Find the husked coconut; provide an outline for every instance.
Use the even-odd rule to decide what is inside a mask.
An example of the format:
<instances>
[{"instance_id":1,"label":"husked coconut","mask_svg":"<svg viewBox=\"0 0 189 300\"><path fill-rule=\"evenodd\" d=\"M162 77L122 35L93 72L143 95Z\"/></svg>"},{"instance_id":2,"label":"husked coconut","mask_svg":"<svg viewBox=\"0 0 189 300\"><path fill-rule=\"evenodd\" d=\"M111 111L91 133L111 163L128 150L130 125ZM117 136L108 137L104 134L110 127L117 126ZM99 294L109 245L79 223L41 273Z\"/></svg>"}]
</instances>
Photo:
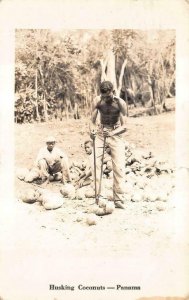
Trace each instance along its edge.
<instances>
[{"instance_id":1,"label":"husked coconut","mask_svg":"<svg viewBox=\"0 0 189 300\"><path fill-rule=\"evenodd\" d=\"M101 197L100 196L98 203L99 207L101 208L106 207L107 201L107 200Z\"/></svg>"},{"instance_id":2,"label":"husked coconut","mask_svg":"<svg viewBox=\"0 0 189 300\"><path fill-rule=\"evenodd\" d=\"M161 190L163 191L159 191L158 196L158 200L163 201L167 201L168 200L168 196L166 192L166 191Z\"/></svg>"},{"instance_id":3,"label":"husked coconut","mask_svg":"<svg viewBox=\"0 0 189 300\"><path fill-rule=\"evenodd\" d=\"M102 207L98 207L95 212L96 215L99 216L103 216L107 214L104 206L102 209Z\"/></svg>"},{"instance_id":4,"label":"husked coconut","mask_svg":"<svg viewBox=\"0 0 189 300\"><path fill-rule=\"evenodd\" d=\"M71 178L73 181L77 181L79 179L79 175L77 173L71 172L71 175L70 173Z\"/></svg>"},{"instance_id":5,"label":"husked coconut","mask_svg":"<svg viewBox=\"0 0 189 300\"><path fill-rule=\"evenodd\" d=\"M60 190L61 194L65 197L69 198L70 199L74 199L75 197L75 188L71 183L67 183L65 184L64 184Z\"/></svg>"},{"instance_id":6,"label":"husked coconut","mask_svg":"<svg viewBox=\"0 0 189 300\"><path fill-rule=\"evenodd\" d=\"M145 181L143 179L139 178L136 183L137 185L140 189L144 189L146 185Z\"/></svg>"},{"instance_id":7,"label":"husked coconut","mask_svg":"<svg viewBox=\"0 0 189 300\"><path fill-rule=\"evenodd\" d=\"M94 198L95 197L95 193L93 189L94 188L90 188L90 187L86 190L85 195L85 197L88 198Z\"/></svg>"},{"instance_id":8,"label":"husked coconut","mask_svg":"<svg viewBox=\"0 0 189 300\"><path fill-rule=\"evenodd\" d=\"M144 197L146 201L148 201L152 202L156 201L157 197L157 196L153 189L149 188L145 191Z\"/></svg>"},{"instance_id":9,"label":"husked coconut","mask_svg":"<svg viewBox=\"0 0 189 300\"><path fill-rule=\"evenodd\" d=\"M41 196L42 204L46 210L56 209L62 206L64 201L64 200L60 194L56 193L46 190L44 190Z\"/></svg>"},{"instance_id":10,"label":"husked coconut","mask_svg":"<svg viewBox=\"0 0 189 300\"><path fill-rule=\"evenodd\" d=\"M80 200L84 199L85 197L85 189L83 188L81 188L77 190L76 193L76 198Z\"/></svg>"},{"instance_id":11,"label":"husked coconut","mask_svg":"<svg viewBox=\"0 0 189 300\"><path fill-rule=\"evenodd\" d=\"M114 211L115 207L114 202L112 201L110 201L106 204L105 209L106 213L109 214L110 214Z\"/></svg>"},{"instance_id":12,"label":"husked coconut","mask_svg":"<svg viewBox=\"0 0 189 300\"><path fill-rule=\"evenodd\" d=\"M156 208L158 211L162 211L166 210L166 206L165 203L158 203L158 206L157 204Z\"/></svg>"},{"instance_id":13,"label":"husked coconut","mask_svg":"<svg viewBox=\"0 0 189 300\"><path fill-rule=\"evenodd\" d=\"M151 192L151 196L149 200L152 202L155 202L157 199L157 195L154 191L152 194Z\"/></svg>"},{"instance_id":14,"label":"husked coconut","mask_svg":"<svg viewBox=\"0 0 189 300\"><path fill-rule=\"evenodd\" d=\"M128 182L125 184L125 193L130 194L132 194L134 189L133 184L132 184Z\"/></svg>"},{"instance_id":15,"label":"husked coconut","mask_svg":"<svg viewBox=\"0 0 189 300\"><path fill-rule=\"evenodd\" d=\"M24 181L29 183L38 178L40 175L39 171L36 169L31 169L27 174L27 176L26 174Z\"/></svg>"},{"instance_id":16,"label":"husked coconut","mask_svg":"<svg viewBox=\"0 0 189 300\"><path fill-rule=\"evenodd\" d=\"M135 190L133 197L132 196L132 201L137 202L141 202L143 199L143 194L139 191L141 190L137 190L136 192Z\"/></svg>"},{"instance_id":17,"label":"husked coconut","mask_svg":"<svg viewBox=\"0 0 189 300\"><path fill-rule=\"evenodd\" d=\"M90 226L92 225L96 225L97 223L97 219L95 214L89 214L86 219L86 223Z\"/></svg>"},{"instance_id":18,"label":"husked coconut","mask_svg":"<svg viewBox=\"0 0 189 300\"><path fill-rule=\"evenodd\" d=\"M109 179L104 179L103 181L103 185L105 190L112 190L113 182L113 180Z\"/></svg>"},{"instance_id":19,"label":"husked coconut","mask_svg":"<svg viewBox=\"0 0 189 300\"><path fill-rule=\"evenodd\" d=\"M84 214L82 212L78 212L80 213L77 213L76 217L76 221L79 222L83 221L84 219Z\"/></svg>"},{"instance_id":20,"label":"husked coconut","mask_svg":"<svg viewBox=\"0 0 189 300\"><path fill-rule=\"evenodd\" d=\"M92 209L89 209L88 213L91 213L96 214L96 210L100 207L96 204L95 204L90 208Z\"/></svg>"},{"instance_id":21,"label":"husked coconut","mask_svg":"<svg viewBox=\"0 0 189 300\"><path fill-rule=\"evenodd\" d=\"M39 189L35 189L35 193L36 201L39 201L41 195L41 191Z\"/></svg>"},{"instance_id":22,"label":"husked coconut","mask_svg":"<svg viewBox=\"0 0 189 300\"><path fill-rule=\"evenodd\" d=\"M112 199L113 195L113 194L112 190L106 189L104 189L102 193L103 197L104 198L109 200Z\"/></svg>"},{"instance_id":23,"label":"husked coconut","mask_svg":"<svg viewBox=\"0 0 189 300\"><path fill-rule=\"evenodd\" d=\"M36 193L35 189L31 188L27 188L27 189L20 191L19 194L18 198L23 201L23 202L32 204L32 203L36 202L37 198L36 197Z\"/></svg>"},{"instance_id":24,"label":"husked coconut","mask_svg":"<svg viewBox=\"0 0 189 300\"><path fill-rule=\"evenodd\" d=\"M29 172L30 171L26 168L18 168L16 171L16 175L18 179L23 180L24 180L26 176Z\"/></svg>"},{"instance_id":25,"label":"husked coconut","mask_svg":"<svg viewBox=\"0 0 189 300\"><path fill-rule=\"evenodd\" d=\"M131 201L132 197L133 196L127 193L124 195L125 202L126 201Z\"/></svg>"}]
</instances>

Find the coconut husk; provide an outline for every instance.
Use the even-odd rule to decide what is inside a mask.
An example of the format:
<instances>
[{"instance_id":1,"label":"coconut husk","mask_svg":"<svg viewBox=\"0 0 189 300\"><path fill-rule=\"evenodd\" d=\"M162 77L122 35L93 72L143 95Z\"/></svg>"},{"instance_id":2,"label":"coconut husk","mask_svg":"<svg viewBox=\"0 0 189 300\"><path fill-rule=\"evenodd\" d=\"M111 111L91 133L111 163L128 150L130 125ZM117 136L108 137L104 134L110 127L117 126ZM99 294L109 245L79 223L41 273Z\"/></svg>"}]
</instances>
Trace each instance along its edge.
<instances>
[{"instance_id":1,"label":"coconut husk","mask_svg":"<svg viewBox=\"0 0 189 300\"><path fill-rule=\"evenodd\" d=\"M67 183L63 185L62 186L60 190L61 194L65 197L70 199L74 199L76 195L75 191L75 187L70 183Z\"/></svg>"}]
</instances>

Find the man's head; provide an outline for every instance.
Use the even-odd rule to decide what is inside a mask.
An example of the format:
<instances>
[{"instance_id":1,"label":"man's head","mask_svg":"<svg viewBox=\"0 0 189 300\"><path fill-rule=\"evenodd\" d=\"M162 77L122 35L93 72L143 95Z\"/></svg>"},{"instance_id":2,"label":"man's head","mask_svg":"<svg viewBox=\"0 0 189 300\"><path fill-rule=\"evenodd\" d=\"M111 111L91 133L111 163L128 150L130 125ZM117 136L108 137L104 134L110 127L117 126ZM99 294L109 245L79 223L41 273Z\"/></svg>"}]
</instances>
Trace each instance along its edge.
<instances>
[{"instance_id":1,"label":"man's head","mask_svg":"<svg viewBox=\"0 0 189 300\"><path fill-rule=\"evenodd\" d=\"M113 84L109 81L105 81L101 83L100 88L101 96L104 101L108 103L112 102L113 98L113 90L114 92Z\"/></svg>"},{"instance_id":2,"label":"man's head","mask_svg":"<svg viewBox=\"0 0 189 300\"><path fill-rule=\"evenodd\" d=\"M56 141L56 140L53 136L49 136L49 138L48 136L46 140L47 148L49 151L52 151L55 145Z\"/></svg>"},{"instance_id":3,"label":"man's head","mask_svg":"<svg viewBox=\"0 0 189 300\"><path fill-rule=\"evenodd\" d=\"M111 155L111 150L109 146L107 146L106 149L105 149L107 154L110 155Z\"/></svg>"},{"instance_id":4,"label":"man's head","mask_svg":"<svg viewBox=\"0 0 189 300\"><path fill-rule=\"evenodd\" d=\"M88 140L84 143L84 149L85 147L86 154L90 155L92 152L92 141Z\"/></svg>"}]
</instances>

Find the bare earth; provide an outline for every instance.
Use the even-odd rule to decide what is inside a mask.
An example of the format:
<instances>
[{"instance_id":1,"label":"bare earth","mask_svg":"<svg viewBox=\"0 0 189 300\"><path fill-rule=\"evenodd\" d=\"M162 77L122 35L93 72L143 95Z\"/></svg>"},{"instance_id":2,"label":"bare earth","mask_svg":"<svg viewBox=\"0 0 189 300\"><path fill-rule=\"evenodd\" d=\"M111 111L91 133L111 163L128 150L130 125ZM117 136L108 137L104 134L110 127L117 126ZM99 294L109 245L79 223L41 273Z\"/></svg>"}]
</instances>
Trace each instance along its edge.
<instances>
[{"instance_id":1,"label":"bare earth","mask_svg":"<svg viewBox=\"0 0 189 300\"><path fill-rule=\"evenodd\" d=\"M87 225L84 219L78 222L78 216L87 214L87 210L94 204L94 199L74 200L65 199L63 206L57 210L47 211L37 203L31 204L23 203L17 200L16 196L19 190L29 186L15 177L15 192L14 217L12 231L7 232L5 252L2 268L5 272L4 282L0 284L3 299L35 300L60 299L89 299L89 297L96 299L138 299L143 296L181 296L187 282L180 282L179 278L183 277L184 268L180 252L187 249L180 249L174 237L175 226L174 211L174 206L171 200L164 202L128 202L126 210L117 209L110 215L98 217L97 225L91 226ZM44 140L47 135L53 135L57 138L58 146L65 150L71 160L84 158L85 153L82 144L88 137L88 118L78 120L74 119L37 124L15 125L15 167L31 167L40 147L44 145ZM149 117L128 118L128 129L125 138L139 149L150 150L159 161L168 161L169 165L174 169L175 115L173 111L156 116ZM123 291L109 290L105 292L77 291L77 284L113 286L120 284L124 286L141 286L141 291ZM66 291L49 291L49 284L62 285L75 285L76 292ZM61 183L52 183L47 187L58 192L60 188ZM170 181L174 182L174 176L167 175L162 177L165 185ZM10 281L11 281L14 289L9 289Z\"/></svg>"}]
</instances>

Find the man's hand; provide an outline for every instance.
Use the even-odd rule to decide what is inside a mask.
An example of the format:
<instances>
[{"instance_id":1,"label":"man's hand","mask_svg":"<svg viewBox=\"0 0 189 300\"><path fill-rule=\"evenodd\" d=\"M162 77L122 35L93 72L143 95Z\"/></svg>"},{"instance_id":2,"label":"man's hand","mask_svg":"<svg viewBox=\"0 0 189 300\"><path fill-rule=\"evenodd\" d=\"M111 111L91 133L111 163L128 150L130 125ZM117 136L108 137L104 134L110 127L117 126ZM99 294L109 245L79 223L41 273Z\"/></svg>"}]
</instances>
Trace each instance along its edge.
<instances>
[{"instance_id":1,"label":"man's hand","mask_svg":"<svg viewBox=\"0 0 189 300\"><path fill-rule=\"evenodd\" d=\"M47 178L46 176L46 180L45 178L43 182L41 185L42 187L46 187L50 182L50 174Z\"/></svg>"},{"instance_id":2,"label":"man's hand","mask_svg":"<svg viewBox=\"0 0 189 300\"><path fill-rule=\"evenodd\" d=\"M80 179L78 183L79 187L81 188L83 186L84 180L85 179Z\"/></svg>"},{"instance_id":3,"label":"man's hand","mask_svg":"<svg viewBox=\"0 0 189 300\"><path fill-rule=\"evenodd\" d=\"M109 137L113 136L113 131L111 131L111 132L106 129L103 129L103 136L105 137Z\"/></svg>"}]
</instances>

